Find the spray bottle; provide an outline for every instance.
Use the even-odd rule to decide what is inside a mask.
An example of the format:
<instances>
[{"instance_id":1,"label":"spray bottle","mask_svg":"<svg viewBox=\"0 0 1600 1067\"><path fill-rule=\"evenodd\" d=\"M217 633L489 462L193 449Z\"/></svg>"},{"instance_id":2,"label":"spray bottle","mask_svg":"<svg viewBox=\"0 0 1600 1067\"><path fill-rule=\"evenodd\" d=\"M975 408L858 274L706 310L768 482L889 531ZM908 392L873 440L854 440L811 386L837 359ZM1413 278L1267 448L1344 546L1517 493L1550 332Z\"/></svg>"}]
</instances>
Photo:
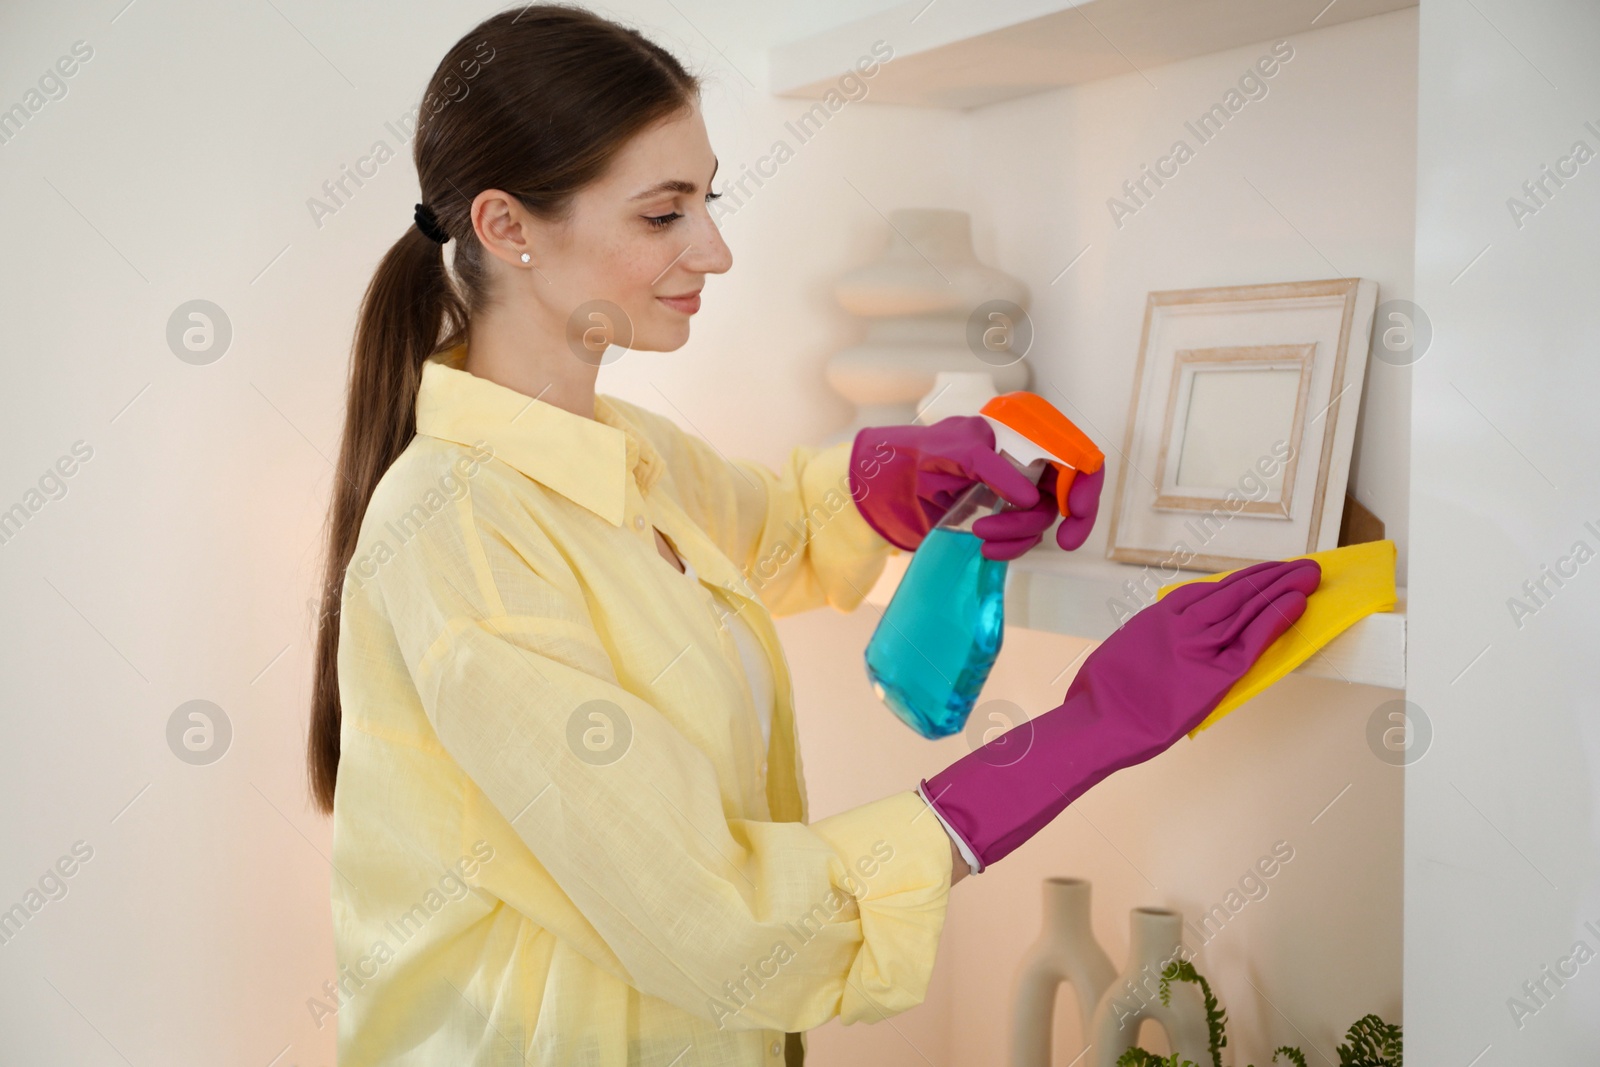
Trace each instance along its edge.
<instances>
[{"instance_id":1,"label":"spray bottle","mask_svg":"<svg viewBox=\"0 0 1600 1067\"><path fill-rule=\"evenodd\" d=\"M877 694L903 722L932 740L961 731L1001 648L1004 626L1004 595L1009 561L983 558L980 539L970 528L977 519L1010 507L988 484L978 480L955 502L917 548L865 651L867 672ZM1077 473L1092 474L1103 465L1104 455L1084 433L1043 398L1024 390L991 397L979 411L994 429L996 451L1037 485L1050 465L1057 470L1055 497L1060 515L1068 516L1067 493Z\"/></svg>"}]
</instances>

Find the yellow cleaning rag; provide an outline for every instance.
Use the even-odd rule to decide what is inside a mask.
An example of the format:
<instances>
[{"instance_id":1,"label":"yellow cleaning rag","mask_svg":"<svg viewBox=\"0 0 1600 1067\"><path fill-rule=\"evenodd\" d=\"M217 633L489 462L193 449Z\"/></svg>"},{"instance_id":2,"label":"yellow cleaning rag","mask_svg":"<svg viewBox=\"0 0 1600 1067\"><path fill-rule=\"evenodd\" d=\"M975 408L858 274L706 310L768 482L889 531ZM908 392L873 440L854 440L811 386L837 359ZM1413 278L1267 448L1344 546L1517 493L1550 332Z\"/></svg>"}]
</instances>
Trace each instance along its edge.
<instances>
[{"instance_id":1,"label":"yellow cleaning rag","mask_svg":"<svg viewBox=\"0 0 1600 1067\"><path fill-rule=\"evenodd\" d=\"M1297 557L1316 560L1322 569L1319 586L1308 598L1304 615L1266 650L1249 671L1234 685L1207 718L1189 732L1190 739L1293 670L1355 622L1369 614L1393 610L1396 603L1395 572L1396 546L1390 539L1351 545ZM1196 581L1219 581L1235 571L1229 571L1168 584L1158 589L1157 600L1172 590Z\"/></svg>"}]
</instances>

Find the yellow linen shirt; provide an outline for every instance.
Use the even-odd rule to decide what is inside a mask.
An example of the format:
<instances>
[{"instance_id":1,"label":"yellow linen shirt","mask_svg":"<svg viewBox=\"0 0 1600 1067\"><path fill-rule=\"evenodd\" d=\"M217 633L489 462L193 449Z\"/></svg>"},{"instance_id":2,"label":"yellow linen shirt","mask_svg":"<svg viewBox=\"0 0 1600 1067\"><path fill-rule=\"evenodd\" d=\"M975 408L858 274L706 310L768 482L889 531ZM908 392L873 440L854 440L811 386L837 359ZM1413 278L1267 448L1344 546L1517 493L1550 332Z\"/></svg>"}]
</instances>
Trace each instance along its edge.
<instances>
[{"instance_id":1,"label":"yellow linen shirt","mask_svg":"<svg viewBox=\"0 0 1600 1067\"><path fill-rule=\"evenodd\" d=\"M853 610L894 550L857 513L848 489L849 444L794 448L782 472L725 457L663 416L600 394L589 419L465 372L460 346L426 362L416 403L417 435L376 486L346 575L337 660L343 721L333 823L332 911L338 977L309 1007L322 1025L337 1011L339 1065L508 1065L722 1067L784 1064L788 1037L831 1019L879 1021L925 999L950 888L950 837L912 784L852 810L810 822L793 713L792 684L771 617L822 606ZM726 612L754 628L772 668L776 694L766 750ZM652 526L699 572L693 582L659 555Z\"/></svg>"}]
</instances>

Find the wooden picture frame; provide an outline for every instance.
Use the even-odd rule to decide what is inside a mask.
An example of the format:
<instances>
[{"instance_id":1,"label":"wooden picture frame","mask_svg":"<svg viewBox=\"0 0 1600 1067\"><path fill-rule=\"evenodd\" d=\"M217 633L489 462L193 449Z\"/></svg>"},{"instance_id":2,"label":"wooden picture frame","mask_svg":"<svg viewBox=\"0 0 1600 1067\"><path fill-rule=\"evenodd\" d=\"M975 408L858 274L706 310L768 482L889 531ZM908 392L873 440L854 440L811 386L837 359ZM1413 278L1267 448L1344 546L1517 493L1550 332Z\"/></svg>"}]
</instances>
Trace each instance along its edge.
<instances>
[{"instance_id":1,"label":"wooden picture frame","mask_svg":"<svg viewBox=\"0 0 1600 1067\"><path fill-rule=\"evenodd\" d=\"M1313 281L1151 292L1148 297L1108 536L1107 558L1122 562L1213 572L1337 547L1376 298L1376 283L1358 277Z\"/></svg>"}]
</instances>

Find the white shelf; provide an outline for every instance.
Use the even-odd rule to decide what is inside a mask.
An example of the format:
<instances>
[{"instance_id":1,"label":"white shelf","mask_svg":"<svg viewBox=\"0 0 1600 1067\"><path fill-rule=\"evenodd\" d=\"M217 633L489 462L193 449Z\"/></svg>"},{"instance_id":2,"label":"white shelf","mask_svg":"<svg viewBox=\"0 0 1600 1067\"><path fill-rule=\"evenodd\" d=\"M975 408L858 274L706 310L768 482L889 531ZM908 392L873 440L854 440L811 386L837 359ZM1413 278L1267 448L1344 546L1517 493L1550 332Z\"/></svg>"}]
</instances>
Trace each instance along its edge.
<instances>
[{"instance_id":1,"label":"white shelf","mask_svg":"<svg viewBox=\"0 0 1600 1067\"><path fill-rule=\"evenodd\" d=\"M1006 596L1006 625L1100 641L1118 627L1109 603L1118 599L1136 605L1122 584L1141 577L1145 568L1041 547L1012 562L1008 569ZM1395 611L1369 615L1358 621L1295 670L1295 674L1400 690L1405 689L1405 589L1399 588ZM888 603L912 554L900 552L890 556L884 572L865 600L880 607ZM1201 572L1185 572L1178 580Z\"/></svg>"},{"instance_id":2,"label":"white shelf","mask_svg":"<svg viewBox=\"0 0 1600 1067\"><path fill-rule=\"evenodd\" d=\"M886 42L894 56L867 80L868 101L947 108L971 108L1134 71L1144 72L1166 63L1248 44L1285 38L1344 22L1418 5L1416 0L1191 0L989 0L981 4L912 0L769 51L770 91L779 96L821 100L830 89L844 94L840 79L875 61L874 42Z\"/></svg>"}]
</instances>

